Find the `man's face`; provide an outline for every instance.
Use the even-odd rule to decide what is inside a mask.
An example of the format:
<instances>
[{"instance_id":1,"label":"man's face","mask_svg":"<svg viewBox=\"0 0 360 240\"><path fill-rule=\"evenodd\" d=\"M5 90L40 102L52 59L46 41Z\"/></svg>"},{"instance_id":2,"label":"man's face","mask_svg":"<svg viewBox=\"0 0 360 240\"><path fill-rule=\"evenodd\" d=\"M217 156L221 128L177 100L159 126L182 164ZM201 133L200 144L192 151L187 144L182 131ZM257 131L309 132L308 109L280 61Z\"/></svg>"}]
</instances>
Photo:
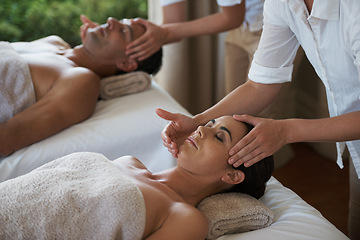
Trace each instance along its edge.
<instances>
[{"instance_id":1,"label":"man's face","mask_svg":"<svg viewBox=\"0 0 360 240\"><path fill-rule=\"evenodd\" d=\"M82 39L84 47L88 53L104 60L109 60L110 61L114 59L127 58L125 54L125 46L132 41L140 37L145 31L144 27L139 24L132 24L129 19L118 20L109 16L107 23L101 25L94 28L88 28L84 30L85 32L83 39Z\"/></svg>"}]
</instances>

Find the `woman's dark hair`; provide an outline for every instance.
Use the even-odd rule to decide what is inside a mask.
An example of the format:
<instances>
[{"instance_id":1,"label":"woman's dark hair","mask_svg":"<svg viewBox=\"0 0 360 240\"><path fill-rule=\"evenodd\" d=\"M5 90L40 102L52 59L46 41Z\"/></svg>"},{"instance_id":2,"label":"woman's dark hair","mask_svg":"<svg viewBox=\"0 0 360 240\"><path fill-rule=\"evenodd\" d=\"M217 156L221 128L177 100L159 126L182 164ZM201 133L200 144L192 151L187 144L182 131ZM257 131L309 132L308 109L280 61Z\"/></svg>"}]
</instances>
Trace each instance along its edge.
<instances>
[{"instance_id":1,"label":"woman's dark hair","mask_svg":"<svg viewBox=\"0 0 360 240\"><path fill-rule=\"evenodd\" d=\"M274 160L272 155L261 160L254 164L249 167L245 167L243 164L234 169L241 170L245 174L245 178L243 182L235 185L225 192L238 192L248 194L258 199L264 195L265 190L266 186L266 182L270 179L274 170ZM249 133L253 128L255 126L245 123L247 127Z\"/></svg>"}]
</instances>

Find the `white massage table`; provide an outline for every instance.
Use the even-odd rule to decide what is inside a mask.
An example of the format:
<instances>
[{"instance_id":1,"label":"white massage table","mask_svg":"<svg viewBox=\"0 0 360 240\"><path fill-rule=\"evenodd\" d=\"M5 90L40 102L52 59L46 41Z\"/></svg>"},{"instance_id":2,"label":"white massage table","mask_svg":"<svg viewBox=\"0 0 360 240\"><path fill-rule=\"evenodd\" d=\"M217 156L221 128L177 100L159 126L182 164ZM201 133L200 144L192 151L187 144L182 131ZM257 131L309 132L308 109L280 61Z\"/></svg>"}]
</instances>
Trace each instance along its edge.
<instances>
[{"instance_id":1,"label":"white massage table","mask_svg":"<svg viewBox=\"0 0 360 240\"><path fill-rule=\"evenodd\" d=\"M160 133L167 122L156 115L155 108L160 107L173 112L180 112L191 115L153 81L150 89L143 92L106 101L99 101L94 114L90 119L71 127L56 135L18 151L8 157L0 158L0 182L26 173L52 160L73 152L86 151L103 153L107 158L112 159L125 155L132 155L138 158L152 171L156 172L173 166L175 161L162 144ZM245 233L228 235L219 238L219 240L272 239L276 240L313 239L339 240L348 238L326 219L315 209L304 201L292 191L272 177L269 182L265 195L260 199L264 204L274 211L275 215L274 223L268 228Z\"/></svg>"}]
</instances>

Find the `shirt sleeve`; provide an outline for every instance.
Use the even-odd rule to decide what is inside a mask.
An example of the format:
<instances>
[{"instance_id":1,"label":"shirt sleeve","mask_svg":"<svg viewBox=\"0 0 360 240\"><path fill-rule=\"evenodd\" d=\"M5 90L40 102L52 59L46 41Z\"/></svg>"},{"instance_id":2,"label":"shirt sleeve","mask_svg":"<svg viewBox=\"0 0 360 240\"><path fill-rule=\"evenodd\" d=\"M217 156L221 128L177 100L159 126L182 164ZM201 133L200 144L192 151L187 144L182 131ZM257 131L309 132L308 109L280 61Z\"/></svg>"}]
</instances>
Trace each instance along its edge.
<instances>
[{"instance_id":1,"label":"shirt sleeve","mask_svg":"<svg viewBox=\"0 0 360 240\"><path fill-rule=\"evenodd\" d=\"M348 6L344 6L349 8L343 11L345 11L347 16L346 15L347 20L345 26L347 34L345 36L345 41L349 42L350 50L350 54L352 54L354 58L354 64L357 69L358 74L359 78L359 83L360 81L360 30L359 23L360 17L359 15L360 7L356 1L353 1L353 5Z\"/></svg>"},{"instance_id":2,"label":"shirt sleeve","mask_svg":"<svg viewBox=\"0 0 360 240\"><path fill-rule=\"evenodd\" d=\"M185 1L183 0L160 0L161 7L162 6L164 6L172 4L179 2Z\"/></svg>"},{"instance_id":3,"label":"shirt sleeve","mask_svg":"<svg viewBox=\"0 0 360 240\"><path fill-rule=\"evenodd\" d=\"M227 7L236 5L241 3L243 1L241 0L217 0L217 4L222 7Z\"/></svg>"},{"instance_id":4,"label":"shirt sleeve","mask_svg":"<svg viewBox=\"0 0 360 240\"><path fill-rule=\"evenodd\" d=\"M267 84L276 83L282 83L291 81L291 77L293 68L293 62L299 47L299 43L295 35L291 30L283 17L288 15L284 14L286 5L278 0L266 0L264 7L264 23L262 35L259 44L258 48L254 55L254 58L249 71L249 79L255 82Z\"/></svg>"}]
</instances>

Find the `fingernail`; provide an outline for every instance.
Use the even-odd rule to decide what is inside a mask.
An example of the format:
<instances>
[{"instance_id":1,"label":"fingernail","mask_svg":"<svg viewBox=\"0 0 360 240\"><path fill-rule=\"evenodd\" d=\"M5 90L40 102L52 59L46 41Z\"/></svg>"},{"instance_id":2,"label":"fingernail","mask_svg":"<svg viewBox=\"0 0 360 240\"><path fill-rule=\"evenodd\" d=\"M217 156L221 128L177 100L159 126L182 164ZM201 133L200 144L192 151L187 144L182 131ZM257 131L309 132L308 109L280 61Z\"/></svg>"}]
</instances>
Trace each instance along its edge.
<instances>
[{"instance_id":1,"label":"fingernail","mask_svg":"<svg viewBox=\"0 0 360 240\"><path fill-rule=\"evenodd\" d=\"M230 151L229 154L230 156L234 155L235 152L234 151Z\"/></svg>"},{"instance_id":2,"label":"fingernail","mask_svg":"<svg viewBox=\"0 0 360 240\"><path fill-rule=\"evenodd\" d=\"M234 162L234 159L230 158L228 161L228 162L231 166Z\"/></svg>"}]
</instances>

